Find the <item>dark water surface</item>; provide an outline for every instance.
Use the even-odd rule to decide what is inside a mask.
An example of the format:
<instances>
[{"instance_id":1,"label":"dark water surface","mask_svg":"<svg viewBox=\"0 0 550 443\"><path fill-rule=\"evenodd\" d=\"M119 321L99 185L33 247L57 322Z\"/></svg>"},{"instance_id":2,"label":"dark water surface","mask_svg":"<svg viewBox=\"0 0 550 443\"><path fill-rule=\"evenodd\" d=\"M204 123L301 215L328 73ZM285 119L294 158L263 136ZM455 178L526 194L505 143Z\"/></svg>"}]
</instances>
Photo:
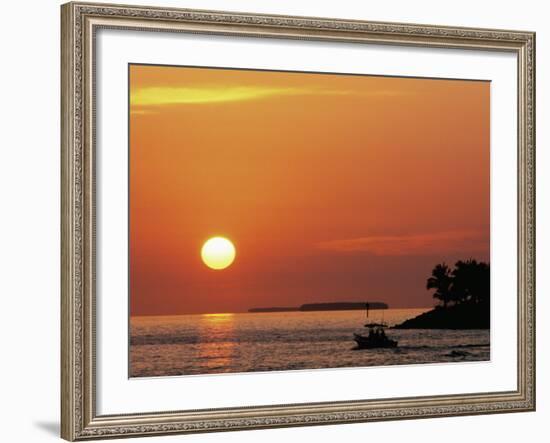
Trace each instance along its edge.
<instances>
[{"instance_id":1,"label":"dark water surface","mask_svg":"<svg viewBox=\"0 0 550 443\"><path fill-rule=\"evenodd\" d=\"M130 376L135 377L263 371L374 366L444 362L485 361L490 359L490 330L387 330L388 336L399 341L399 347L394 349L354 350L353 332L365 333L365 311L325 311L320 312L297 312L216 314L146 317L131 317L130 328L131 339L130 352ZM391 326L418 315L428 309L390 309L382 311L371 311L370 321L384 321Z\"/></svg>"}]
</instances>

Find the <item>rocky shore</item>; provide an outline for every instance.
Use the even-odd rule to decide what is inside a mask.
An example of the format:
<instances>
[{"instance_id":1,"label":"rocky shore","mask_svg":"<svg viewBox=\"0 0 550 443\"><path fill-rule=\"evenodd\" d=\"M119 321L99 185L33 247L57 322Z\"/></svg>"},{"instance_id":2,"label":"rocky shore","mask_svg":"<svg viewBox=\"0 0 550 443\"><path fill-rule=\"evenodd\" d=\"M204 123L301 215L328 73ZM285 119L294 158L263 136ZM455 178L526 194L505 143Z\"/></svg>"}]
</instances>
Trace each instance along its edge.
<instances>
[{"instance_id":1,"label":"rocky shore","mask_svg":"<svg viewBox=\"0 0 550 443\"><path fill-rule=\"evenodd\" d=\"M479 304L467 304L462 304L445 308L441 307L437 307L414 318L405 321L393 327L396 329L490 329L490 309L489 304L485 303Z\"/></svg>"}]
</instances>

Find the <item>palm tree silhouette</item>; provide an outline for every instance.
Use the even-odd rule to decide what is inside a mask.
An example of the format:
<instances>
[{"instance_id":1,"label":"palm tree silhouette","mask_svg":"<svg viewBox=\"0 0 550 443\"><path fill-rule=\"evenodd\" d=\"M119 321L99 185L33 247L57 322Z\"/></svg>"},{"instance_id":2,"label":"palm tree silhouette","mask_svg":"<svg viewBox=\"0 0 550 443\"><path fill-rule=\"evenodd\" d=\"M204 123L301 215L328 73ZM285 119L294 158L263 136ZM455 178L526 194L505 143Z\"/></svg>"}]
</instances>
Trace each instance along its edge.
<instances>
[{"instance_id":1,"label":"palm tree silhouette","mask_svg":"<svg viewBox=\"0 0 550 443\"><path fill-rule=\"evenodd\" d=\"M488 303L490 294L490 265L483 262L478 262L474 259L470 259L465 261L460 260L455 264L455 268L452 272L453 282L453 292L456 298L455 302L462 303L468 302L473 303Z\"/></svg>"},{"instance_id":2,"label":"palm tree silhouette","mask_svg":"<svg viewBox=\"0 0 550 443\"><path fill-rule=\"evenodd\" d=\"M442 301L443 303L443 307L446 308L448 303L452 297L452 290L453 276L450 268L444 263L435 266L432 272L431 277L427 279L426 289L436 289L433 295L433 297Z\"/></svg>"}]
</instances>

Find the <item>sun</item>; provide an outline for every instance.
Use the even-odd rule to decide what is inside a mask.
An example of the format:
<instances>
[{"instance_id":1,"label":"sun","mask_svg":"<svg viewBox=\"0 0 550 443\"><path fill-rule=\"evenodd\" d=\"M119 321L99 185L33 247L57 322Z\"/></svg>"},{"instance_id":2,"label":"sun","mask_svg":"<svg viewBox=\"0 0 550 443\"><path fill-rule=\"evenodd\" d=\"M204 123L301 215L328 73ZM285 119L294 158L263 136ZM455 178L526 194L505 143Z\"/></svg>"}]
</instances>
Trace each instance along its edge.
<instances>
[{"instance_id":1,"label":"sun","mask_svg":"<svg viewBox=\"0 0 550 443\"><path fill-rule=\"evenodd\" d=\"M207 240L202 247L201 252L201 257L206 266L212 269L217 270L225 269L233 263L236 255L236 251L232 242L227 238L217 236L219 237L213 237Z\"/></svg>"}]
</instances>

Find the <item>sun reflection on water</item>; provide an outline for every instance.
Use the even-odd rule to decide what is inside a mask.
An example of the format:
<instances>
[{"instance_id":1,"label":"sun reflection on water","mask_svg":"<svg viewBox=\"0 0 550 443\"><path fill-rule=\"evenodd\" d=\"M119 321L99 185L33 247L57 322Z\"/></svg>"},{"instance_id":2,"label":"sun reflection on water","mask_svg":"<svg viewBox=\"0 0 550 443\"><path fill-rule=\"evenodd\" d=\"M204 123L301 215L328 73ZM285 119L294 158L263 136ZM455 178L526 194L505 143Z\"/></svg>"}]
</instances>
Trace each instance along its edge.
<instances>
[{"instance_id":1,"label":"sun reflection on water","mask_svg":"<svg viewBox=\"0 0 550 443\"><path fill-rule=\"evenodd\" d=\"M206 320L213 322L224 321L232 321L235 314L231 313L209 313L207 314L202 314L201 317Z\"/></svg>"},{"instance_id":2,"label":"sun reflection on water","mask_svg":"<svg viewBox=\"0 0 550 443\"><path fill-rule=\"evenodd\" d=\"M213 370L223 372L232 366L234 358L236 357L236 343L234 339L234 323L235 317L233 313L211 313L201 315L201 326L199 329L199 341L197 349L196 361L207 371Z\"/></svg>"}]
</instances>

